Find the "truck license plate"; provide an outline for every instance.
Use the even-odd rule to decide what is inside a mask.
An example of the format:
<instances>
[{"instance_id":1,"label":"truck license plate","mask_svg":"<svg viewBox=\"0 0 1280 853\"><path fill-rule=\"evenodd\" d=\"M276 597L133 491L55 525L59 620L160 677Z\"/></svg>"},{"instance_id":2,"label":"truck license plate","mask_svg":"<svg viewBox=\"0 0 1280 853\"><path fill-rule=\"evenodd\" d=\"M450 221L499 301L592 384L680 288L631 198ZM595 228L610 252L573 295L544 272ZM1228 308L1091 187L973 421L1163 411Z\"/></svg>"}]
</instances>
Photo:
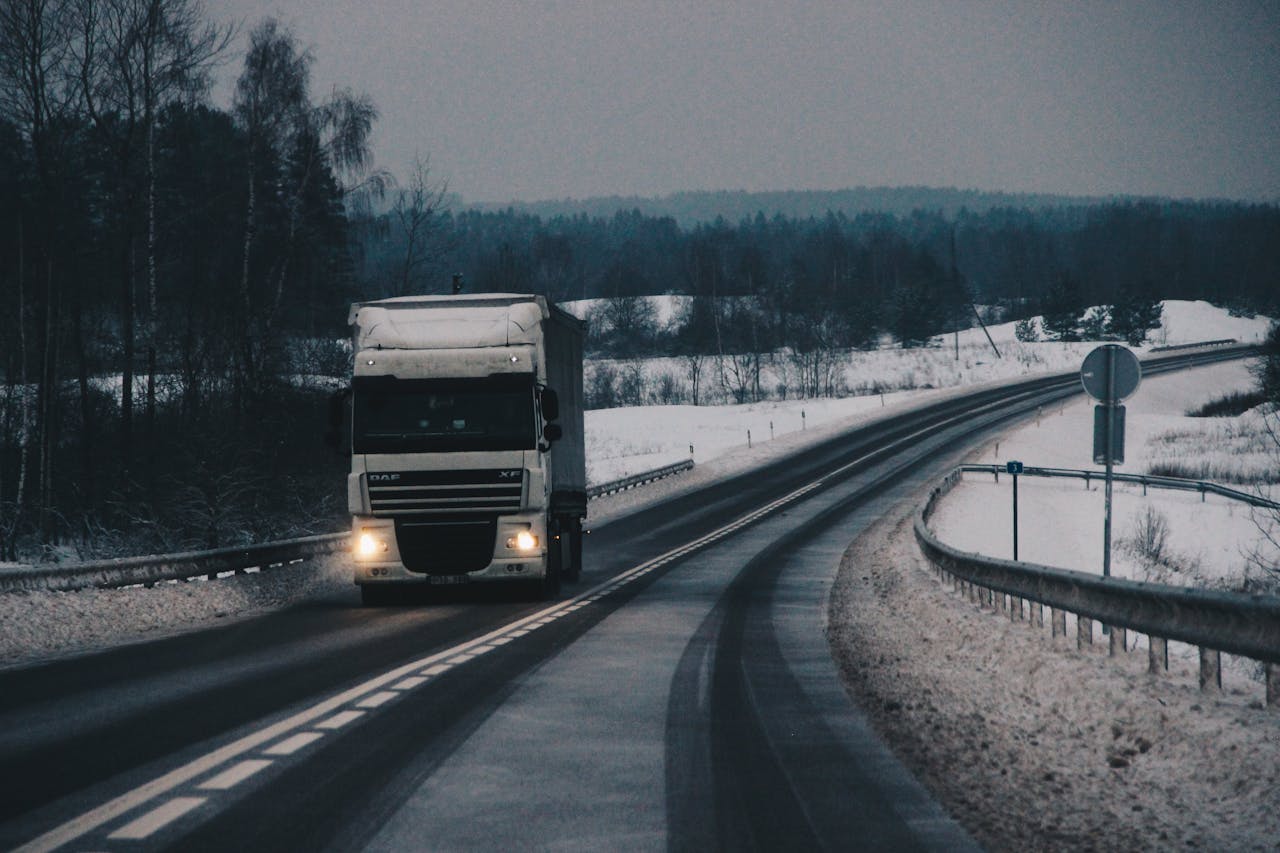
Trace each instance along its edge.
<instances>
[{"instance_id":1,"label":"truck license plate","mask_svg":"<svg viewBox=\"0 0 1280 853\"><path fill-rule=\"evenodd\" d=\"M467 575L432 575L428 577L428 582L433 585L455 585L468 583L470 579Z\"/></svg>"}]
</instances>

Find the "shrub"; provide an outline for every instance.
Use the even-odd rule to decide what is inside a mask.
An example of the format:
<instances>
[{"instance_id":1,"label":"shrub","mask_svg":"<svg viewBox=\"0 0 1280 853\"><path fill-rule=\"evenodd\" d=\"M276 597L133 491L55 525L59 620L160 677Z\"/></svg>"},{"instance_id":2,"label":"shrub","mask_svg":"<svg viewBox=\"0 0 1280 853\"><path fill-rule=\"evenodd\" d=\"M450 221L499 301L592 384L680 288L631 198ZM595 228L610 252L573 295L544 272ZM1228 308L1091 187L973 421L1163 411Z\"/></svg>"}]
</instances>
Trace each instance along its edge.
<instances>
[{"instance_id":1,"label":"shrub","mask_svg":"<svg viewBox=\"0 0 1280 853\"><path fill-rule=\"evenodd\" d=\"M618 406L617 377L617 371L612 365L605 363L596 363L589 372L585 394L585 403L587 409L599 409L610 408Z\"/></svg>"},{"instance_id":2,"label":"shrub","mask_svg":"<svg viewBox=\"0 0 1280 853\"><path fill-rule=\"evenodd\" d=\"M1166 565L1169 559L1168 545L1169 529L1167 517L1149 504L1145 509L1135 513L1132 523L1132 532L1125 543L1137 554L1153 564Z\"/></svg>"},{"instance_id":3,"label":"shrub","mask_svg":"<svg viewBox=\"0 0 1280 853\"><path fill-rule=\"evenodd\" d=\"M1196 408L1187 411L1187 417L1235 417L1265 402L1265 394L1260 390L1240 392L1236 391L1208 402Z\"/></svg>"}]
</instances>

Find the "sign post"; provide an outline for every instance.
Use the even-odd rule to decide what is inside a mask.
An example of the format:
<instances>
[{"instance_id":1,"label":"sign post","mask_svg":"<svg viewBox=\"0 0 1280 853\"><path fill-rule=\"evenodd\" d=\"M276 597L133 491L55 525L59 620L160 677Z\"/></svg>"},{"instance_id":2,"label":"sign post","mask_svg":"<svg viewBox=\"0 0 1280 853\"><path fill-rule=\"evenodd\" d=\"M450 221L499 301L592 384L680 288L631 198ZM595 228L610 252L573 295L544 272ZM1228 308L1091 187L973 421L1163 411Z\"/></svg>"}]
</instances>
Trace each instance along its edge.
<instances>
[{"instance_id":1,"label":"sign post","mask_svg":"<svg viewBox=\"0 0 1280 853\"><path fill-rule=\"evenodd\" d=\"M1096 348L1087 355L1081 369L1081 381L1086 392L1102 404L1095 408L1094 461L1105 463L1105 498L1103 576L1109 578L1111 562L1113 465L1123 462L1124 407L1119 404L1136 390L1141 380L1141 367L1137 358L1130 350L1115 344L1108 344Z\"/></svg>"},{"instance_id":2,"label":"sign post","mask_svg":"<svg viewBox=\"0 0 1280 853\"><path fill-rule=\"evenodd\" d=\"M1018 539L1018 476L1023 470L1023 463L1019 461L1007 461L1006 470L1012 476L1013 488L1012 526L1013 530L1013 560L1017 562L1019 558Z\"/></svg>"}]
</instances>

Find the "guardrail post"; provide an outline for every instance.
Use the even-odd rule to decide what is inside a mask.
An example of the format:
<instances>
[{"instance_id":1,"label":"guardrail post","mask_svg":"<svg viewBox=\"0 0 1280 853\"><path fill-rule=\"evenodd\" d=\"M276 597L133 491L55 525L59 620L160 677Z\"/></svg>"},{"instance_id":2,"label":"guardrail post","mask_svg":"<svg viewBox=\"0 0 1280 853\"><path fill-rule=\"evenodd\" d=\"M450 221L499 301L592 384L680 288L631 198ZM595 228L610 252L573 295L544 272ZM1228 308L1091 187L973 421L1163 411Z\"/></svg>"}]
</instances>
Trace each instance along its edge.
<instances>
[{"instance_id":1,"label":"guardrail post","mask_svg":"<svg viewBox=\"0 0 1280 853\"><path fill-rule=\"evenodd\" d=\"M1010 622L1019 621L1022 617L1022 599L1010 594L1009 603Z\"/></svg>"},{"instance_id":2,"label":"guardrail post","mask_svg":"<svg viewBox=\"0 0 1280 853\"><path fill-rule=\"evenodd\" d=\"M1157 674L1168 670L1168 660L1167 639L1149 635L1148 641L1149 648L1148 673Z\"/></svg>"},{"instance_id":3,"label":"guardrail post","mask_svg":"<svg viewBox=\"0 0 1280 853\"><path fill-rule=\"evenodd\" d=\"M1066 637L1066 611L1056 608L1051 608L1051 627L1052 637L1062 636Z\"/></svg>"},{"instance_id":4,"label":"guardrail post","mask_svg":"<svg viewBox=\"0 0 1280 853\"><path fill-rule=\"evenodd\" d=\"M1280 709L1280 665L1269 662L1265 664L1266 707L1275 710Z\"/></svg>"},{"instance_id":5,"label":"guardrail post","mask_svg":"<svg viewBox=\"0 0 1280 853\"><path fill-rule=\"evenodd\" d=\"M1087 617L1081 616L1077 616L1077 649L1083 649L1088 645L1092 645L1092 626L1093 620Z\"/></svg>"},{"instance_id":6,"label":"guardrail post","mask_svg":"<svg viewBox=\"0 0 1280 853\"><path fill-rule=\"evenodd\" d=\"M996 611L1000 613L1005 612L1007 608L1006 599L1006 595L1002 592L995 592L996 602Z\"/></svg>"},{"instance_id":7,"label":"guardrail post","mask_svg":"<svg viewBox=\"0 0 1280 853\"><path fill-rule=\"evenodd\" d=\"M1110 630L1109 655L1114 657L1121 653L1127 652L1127 632L1125 628L1121 627L1111 626Z\"/></svg>"},{"instance_id":8,"label":"guardrail post","mask_svg":"<svg viewBox=\"0 0 1280 853\"><path fill-rule=\"evenodd\" d=\"M1044 624L1044 607L1042 603L1038 602L1031 602L1031 618L1033 627L1043 628Z\"/></svg>"},{"instance_id":9,"label":"guardrail post","mask_svg":"<svg viewBox=\"0 0 1280 853\"><path fill-rule=\"evenodd\" d=\"M1199 683L1201 691L1221 691L1222 686L1221 675L1221 665L1220 652L1217 650L1200 647L1199 652L1200 661L1199 674Z\"/></svg>"}]
</instances>

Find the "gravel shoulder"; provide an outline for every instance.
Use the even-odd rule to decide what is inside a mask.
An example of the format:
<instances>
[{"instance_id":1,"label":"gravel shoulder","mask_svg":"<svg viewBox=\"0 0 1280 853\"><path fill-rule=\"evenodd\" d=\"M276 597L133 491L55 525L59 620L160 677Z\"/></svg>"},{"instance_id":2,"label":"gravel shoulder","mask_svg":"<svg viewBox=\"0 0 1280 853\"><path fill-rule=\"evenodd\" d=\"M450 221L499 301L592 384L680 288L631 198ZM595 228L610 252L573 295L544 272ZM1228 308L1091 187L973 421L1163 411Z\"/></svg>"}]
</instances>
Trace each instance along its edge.
<instances>
[{"instance_id":1,"label":"gravel shoulder","mask_svg":"<svg viewBox=\"0 0 1280 853\"><path fill-rule=\"evenodd\" d=\"M982 845L990 850L1168 850L1173 849L1280 850L1280 716L1246 695L1200 693L1193 676L1182 673L1157 678L1146 674L1144 653L1111 660L1102 644L1078 653L1074 638L1050 638L1049 630L980 609L938 582L914 543L911 503L885 518L847 549L830 594L828 638L848 691L895 753Z\"/></svg>"}]
</instances>

